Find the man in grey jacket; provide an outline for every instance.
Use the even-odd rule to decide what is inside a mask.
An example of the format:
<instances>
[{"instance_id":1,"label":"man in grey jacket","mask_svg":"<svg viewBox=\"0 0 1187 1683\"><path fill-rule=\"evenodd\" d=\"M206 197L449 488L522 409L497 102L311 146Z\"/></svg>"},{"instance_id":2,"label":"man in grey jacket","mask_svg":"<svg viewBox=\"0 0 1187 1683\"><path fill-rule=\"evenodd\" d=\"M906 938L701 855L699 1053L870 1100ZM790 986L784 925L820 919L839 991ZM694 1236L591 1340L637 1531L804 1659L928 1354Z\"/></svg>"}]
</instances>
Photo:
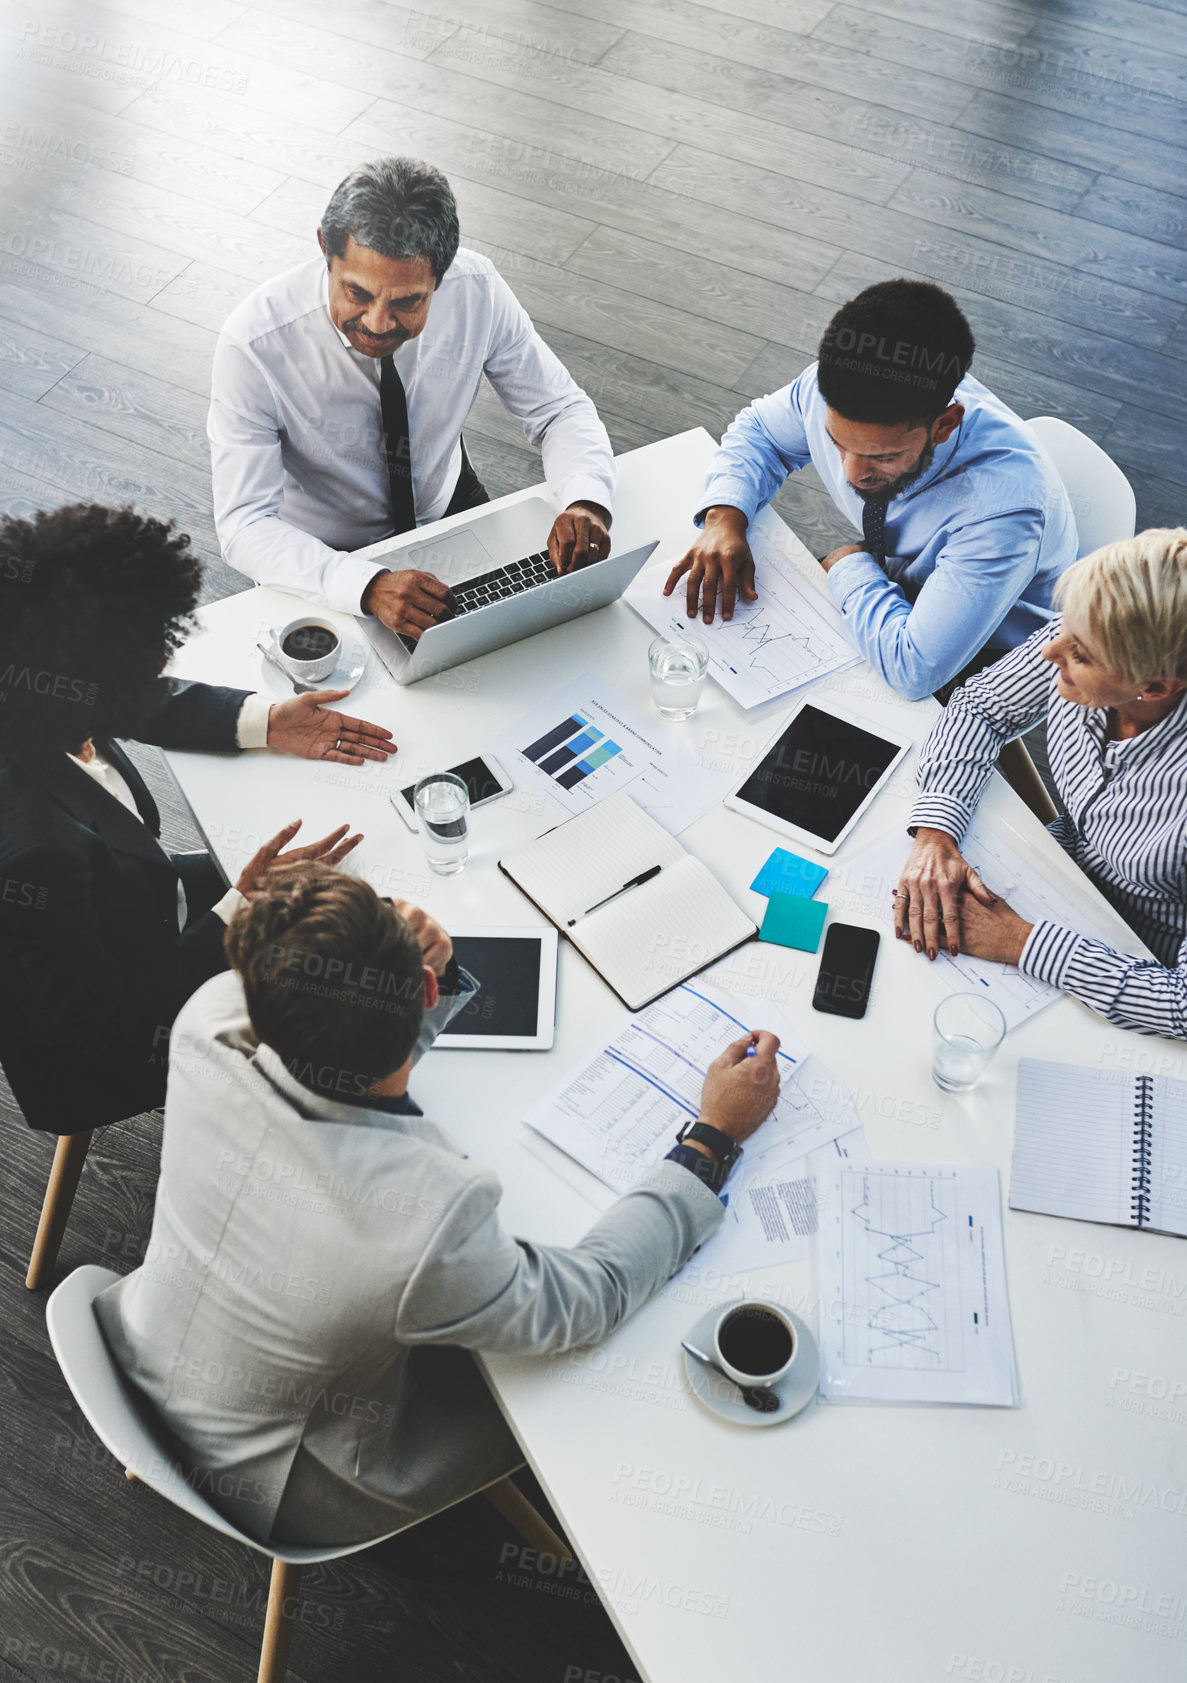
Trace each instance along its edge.
<instances>
[{"instance_id":1,"label":"man in grey jacket","mask_svg":"<svg viewBox=\"0 0 1187 1683\"><path fill-rule=\"evenodd\" d=\"M697 1127L569 1249L515 1240L500 1227L498 1178L460 1153L408 1096L409 1071L476 984L456 966L448 936L420 909L380 899L367 884L318 864L278 868L227 931L231 971L204 984L179 1015L173 1031L160 1180L145 1263L98 1298L97 1311L115 1356L170 1428L189 1476L225 1515L261 1541L330 1545L380 1537L443 1509L506 1475L523 1459L469 1351L541 1354L599 1342L661 1287L723 1219L718 1195L737 1147L768 1116L778 1097L775 1036L757 1032L736 1042L708 1071Z\"/></svg>"}]
</instances>

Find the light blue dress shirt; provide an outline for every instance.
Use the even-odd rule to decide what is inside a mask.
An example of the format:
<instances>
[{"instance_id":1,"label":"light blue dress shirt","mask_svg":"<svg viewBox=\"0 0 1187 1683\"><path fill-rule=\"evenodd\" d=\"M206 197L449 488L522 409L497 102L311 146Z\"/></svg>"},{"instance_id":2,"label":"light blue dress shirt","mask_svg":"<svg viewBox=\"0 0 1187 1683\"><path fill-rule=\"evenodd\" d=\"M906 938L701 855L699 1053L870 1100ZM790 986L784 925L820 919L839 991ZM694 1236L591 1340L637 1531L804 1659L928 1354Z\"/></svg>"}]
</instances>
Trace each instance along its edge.
<instances>
[{"instance_id":1,"label":"light blue dress shirt","mask_svg":"<svg viewBox=\"0 0 1187 1683\"><path fill-rule=\"evenodd\" d=\"M1051 596L1056 577L1078 557L1076 529L1066 492L1042 446L1023 421L976 380L966 375L953 397L966 411L954 435L937 449L927 473L888 503L885 526L886 570L864 550L835 564L826 576L829 588L863 654L892 688L912 699L922 699L948 681L987 643L1003 652L1017 646L1052 617ZM813 463L840 510L862 530L862 500L845 478L840 453L826 431L826 409L812 364L790 386L756 401L736 416L712 462L697 525L708 507L721 504L739 507L749 519L777 493L790 473Z\"/></svg>"}]
</instances>

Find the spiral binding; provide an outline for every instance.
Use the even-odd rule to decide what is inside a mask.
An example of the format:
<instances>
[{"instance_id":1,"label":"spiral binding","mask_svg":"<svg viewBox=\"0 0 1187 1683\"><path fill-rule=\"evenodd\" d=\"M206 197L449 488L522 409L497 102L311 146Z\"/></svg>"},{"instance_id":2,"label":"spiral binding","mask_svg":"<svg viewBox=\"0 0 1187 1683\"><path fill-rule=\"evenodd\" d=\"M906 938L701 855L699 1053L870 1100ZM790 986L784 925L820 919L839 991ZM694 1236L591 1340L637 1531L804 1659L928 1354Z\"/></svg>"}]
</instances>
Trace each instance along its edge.
<instances>
[{"instance_id":1,"label":"spiral binding","mask_svg":"<svg viewBox=\"0 0 1187 1683\"><path fill-rule=\"evenodd\" d=\"M1153 1077L1146 1075L1136 1077L1135 1110L1136 1134L1133 1185L1131 1204L1134 1223L1139 1227L1145 1225L1149 1218L1150 1182L1153 1124Z\"/></svg>"}]
</instances>

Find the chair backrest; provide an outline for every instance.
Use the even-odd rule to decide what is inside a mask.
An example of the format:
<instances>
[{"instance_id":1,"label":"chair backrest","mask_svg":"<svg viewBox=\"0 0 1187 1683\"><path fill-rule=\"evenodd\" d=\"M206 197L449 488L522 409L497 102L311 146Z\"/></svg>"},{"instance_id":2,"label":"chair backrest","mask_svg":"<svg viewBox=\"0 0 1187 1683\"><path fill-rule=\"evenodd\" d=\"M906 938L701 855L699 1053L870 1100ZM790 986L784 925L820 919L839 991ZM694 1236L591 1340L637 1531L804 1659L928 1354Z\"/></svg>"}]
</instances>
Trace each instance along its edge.
<instances>
[{"instance_id":1,"label":"chair backrest","mask_svg":"<svg viewBox=\"0 0 1187 1683\"><path fill-rule=\"evenodd\" d=\"M1027 421L1050 458L1066 488L1077 527L1081 558L1104 545L1132 537L1136 529L1136 498L1126 476L1101 447L1076 428L1056 417L1041 416Z\"/></svg>"},{"instance_id":2,"label":"chair backrest","mask_svg":"<svg viewBox=\"0 0 1187 1683\"><path fill-rule=\"evenodd\" d=\"M93 1308L95 1298L121 1277L116 1272L94 1265L79 1267L54 1290L47 1303L47 1327L56 1358L76 1402L101 1441L121 1465L158 1494L213 1529L267 1555L294 1564L309 1564L340 1557L371 1545L367 1542L325 1549L264 1546L232 1524L194 1488L161 1427L153 1421L149 1407L119 1368L104 1338Z\"/></svg>"}]
</instances>

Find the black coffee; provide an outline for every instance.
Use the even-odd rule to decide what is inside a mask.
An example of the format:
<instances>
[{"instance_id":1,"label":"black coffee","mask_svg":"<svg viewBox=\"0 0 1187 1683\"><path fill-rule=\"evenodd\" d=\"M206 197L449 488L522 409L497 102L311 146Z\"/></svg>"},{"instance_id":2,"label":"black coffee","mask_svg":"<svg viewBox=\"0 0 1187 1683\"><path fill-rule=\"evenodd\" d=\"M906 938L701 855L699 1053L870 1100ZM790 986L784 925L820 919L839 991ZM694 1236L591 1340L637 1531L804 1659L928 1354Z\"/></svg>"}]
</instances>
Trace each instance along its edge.
<instances>
[{"instance_id":1,"label":"black coffee","mask_svg":"<svg viewBox=\"0 0 1187 1683\"><path fill-rule=\"evenodd\" d=\"M291 659L303 661L313 661L325 658L337 648L339 639L333 631L325 627L314 625L299 626L288 634L281 645L283 653Z\"/></svg>"},{"instance_id":2,"label":"black coffee","mask_svg":"<svg viewBox=\"0 0 1187 1683\"><path fill-rule=\"evenodd\" d=\"M793 1348L792 1333L780 1318L764 1309L747 1307L736 1310L722 1325L718 1342L723 1357L736 1370L758 1377L766 1376L782 1368L790 1359Z\"/></svg>"}]
</instances>

